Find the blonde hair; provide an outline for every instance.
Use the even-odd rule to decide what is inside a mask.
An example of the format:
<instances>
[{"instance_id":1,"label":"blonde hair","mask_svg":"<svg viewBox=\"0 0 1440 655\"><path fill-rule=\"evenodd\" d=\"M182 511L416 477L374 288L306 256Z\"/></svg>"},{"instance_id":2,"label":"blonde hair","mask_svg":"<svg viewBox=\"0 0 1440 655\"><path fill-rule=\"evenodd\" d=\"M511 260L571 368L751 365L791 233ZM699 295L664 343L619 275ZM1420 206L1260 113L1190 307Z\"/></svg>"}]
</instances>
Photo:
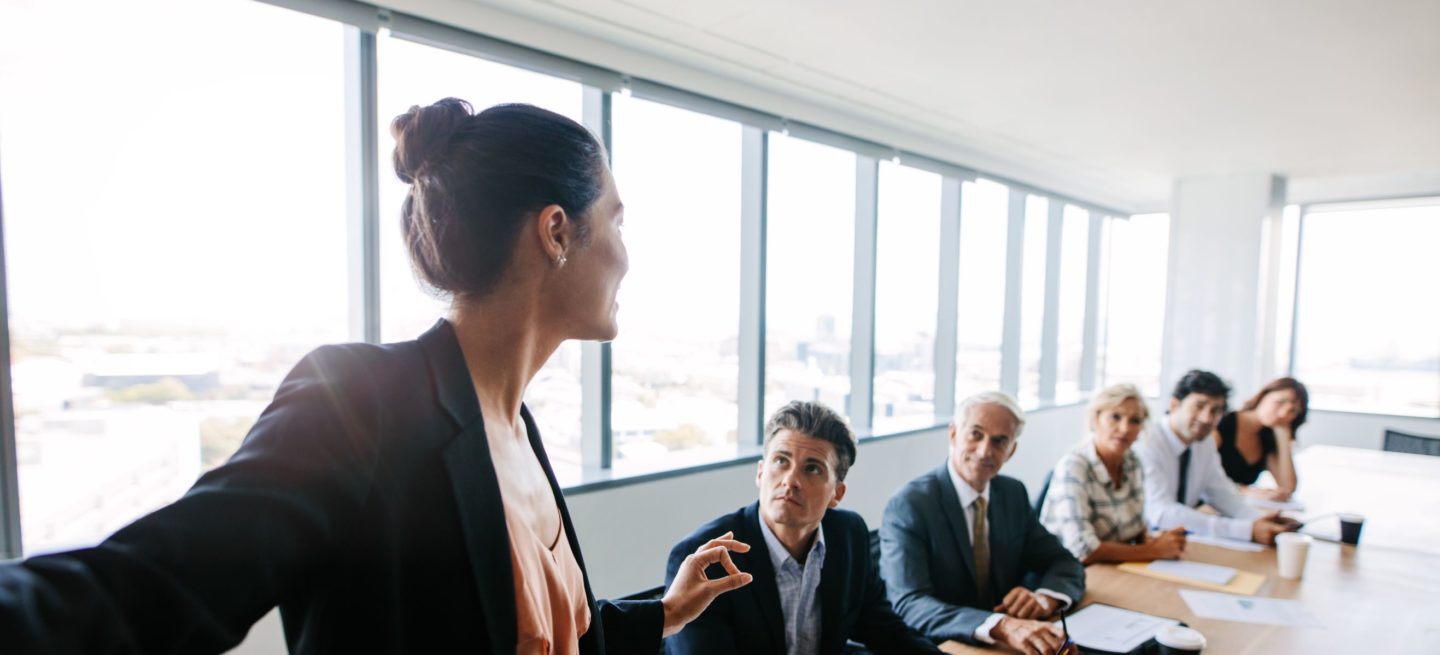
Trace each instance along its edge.
<instances>
[{"instance_id":1,"label":"blonde hair","mask_svg":"<svg viewBox=\"0 0 1440 655\"><path fill-rule=\"evenodd\" d=\"M1141 393L1133 384L1116 384L1104 388L1095 393L1090 402L1087 409L1087 414L1089 418L1089 429L1093 432L1096 428L1099 414L1106 409L1118 406L1125 401L1132 399L1136 401L1140 408L1142 421L1148 421L1149 415L1149 409Z\"/></svg>"}]
</instances>

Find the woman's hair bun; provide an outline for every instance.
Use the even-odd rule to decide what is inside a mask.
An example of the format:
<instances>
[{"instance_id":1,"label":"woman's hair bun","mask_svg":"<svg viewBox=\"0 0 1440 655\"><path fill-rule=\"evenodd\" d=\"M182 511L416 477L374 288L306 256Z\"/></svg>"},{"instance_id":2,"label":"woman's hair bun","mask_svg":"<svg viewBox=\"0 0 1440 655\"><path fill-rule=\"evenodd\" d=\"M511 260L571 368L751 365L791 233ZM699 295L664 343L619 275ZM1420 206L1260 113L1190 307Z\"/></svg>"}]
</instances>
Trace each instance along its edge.
<instances>
[{"instance_id":1,"label":"woman's hair bun","mask_svg":"<svg viewBox=\"0 0 1440 655\"><path fill-rule=\"evenodd\" d=\"M424 107L414 105L406 112L396 117L391 124L391 134L395 141L393 163L396 174L404 183L413 184L415 179L445 147L452 137L473 115L472 106L464 100L453 98L446 98Z\"/></svg>"}]
</instances>

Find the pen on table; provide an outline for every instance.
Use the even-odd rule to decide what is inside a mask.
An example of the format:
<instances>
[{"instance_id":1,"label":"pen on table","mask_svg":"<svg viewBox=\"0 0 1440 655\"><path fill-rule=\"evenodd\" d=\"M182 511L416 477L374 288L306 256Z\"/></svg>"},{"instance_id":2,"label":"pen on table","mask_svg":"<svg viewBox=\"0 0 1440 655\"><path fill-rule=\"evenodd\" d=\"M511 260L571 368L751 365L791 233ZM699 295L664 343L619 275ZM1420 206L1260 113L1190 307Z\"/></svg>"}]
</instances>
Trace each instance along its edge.
<instances>
[{"instance_id":1,"label":"pen on table","mask_svg":"<svg viewBox=\"0 0 1440 655\"><path fill-rule=\"evenodd\" d=\"M1064 640L1054 655L1078 655L1078 647L1070 637L1068 631L1068 626L1066 622L1066 614L1063 604L1060 608L1060 613Z\"/></svg>"}]
</instances>

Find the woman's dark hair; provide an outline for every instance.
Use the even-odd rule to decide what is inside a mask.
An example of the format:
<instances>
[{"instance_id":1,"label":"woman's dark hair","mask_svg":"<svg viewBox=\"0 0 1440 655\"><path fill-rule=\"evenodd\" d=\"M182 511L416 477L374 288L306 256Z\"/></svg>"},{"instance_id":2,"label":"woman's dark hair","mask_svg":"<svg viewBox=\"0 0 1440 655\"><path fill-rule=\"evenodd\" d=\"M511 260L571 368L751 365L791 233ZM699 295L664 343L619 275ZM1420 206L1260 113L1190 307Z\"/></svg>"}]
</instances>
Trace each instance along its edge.
<instances>
[{"instance_id":1,"label":"woman's dark hair","mask_svg":"<svg viewBox=\"0 0 1440 655\"><path fill-rule=\"evenodd\" d=\"M1299 408L1290 426L1292 434L1306 421L1308 410L1308 390L1301 382L1291 377L1283 377L1272 381L1263 387L1242 406L1241 411L1255 410L1266 395L1271 393L1284 390L1293 390Z\"/></svg>"},{"instance_id":2,"label":"woman's dark hair","mask_svg":"<svg viewBox=\"0 0 1440 655\"><path fill-rule=\"evenodd\" d=\"M1177 383L1172 393L1174 399L1182 401L1192 393L1198 393L1204 395L1228 400L1231 389L1217 375L1203 370L1195 369L1187 372Z\"/></svg>"},{"instance_id":3,"label":"woman's dark hair","mask_svg":"<svg viewBox=\"0 0 1440 655\"><path fill-rule=\"evenodd\" d=\"M457 296L479 296L494 288L508 265L524 218L549 205L559 205L578 226L577 241L583 244L588 234L585 214L602 193L606 155L602 145L582 125L553 112L525 104L501 104L475 114L468 102L448 97L426 107L414 106L394 119L390 129L396 143L393 158L395 172L410 188L402 207L402 230L415 271L435 292Z\"/></svg>"}]
</instances>

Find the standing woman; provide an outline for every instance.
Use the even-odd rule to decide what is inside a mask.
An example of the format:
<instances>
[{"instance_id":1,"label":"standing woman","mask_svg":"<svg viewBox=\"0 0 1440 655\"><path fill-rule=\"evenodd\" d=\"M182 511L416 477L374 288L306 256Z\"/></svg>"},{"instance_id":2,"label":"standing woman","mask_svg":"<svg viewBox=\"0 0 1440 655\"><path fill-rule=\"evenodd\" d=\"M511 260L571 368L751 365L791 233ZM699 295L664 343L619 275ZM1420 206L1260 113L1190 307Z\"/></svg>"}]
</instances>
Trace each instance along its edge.
<instances>
[{"instance_id":1,"label":"standing woman","mask_svg":"<svg viewBox=\"0 0 1440 655\"><path fill-rule=\"evenodd\" d=\"M527 383L565 339L609 340L617 335L615 292L628 267L620 232L623 210L600 143L578 123L527 105L500 105L474 115L466 102L448 99L400 115L393 123L395 172L411 187L403 209L403 231L416 272L429 286L453 299L450 315L413 342L322 346L295 366L234 457L206 475L180 500L122 529L96 547L0 566L0 650L6 653L219 653L238 645L251 625L278 604L292 653L651 653L722 593L750 581L729 560L728 549L749 549L723 535L687 558L675 584L661 601L616 603L594 600L566 505L523 397ZM709 581L703 569L721 563L729 574Z\"/></svg>"},{"instance_id":2,"label":"standing woman","mask_svg":"<svg viewBox=\"0 0 1440 655\"><path fill-rule=\"evenodd\" d=\"M1242 487L1242 494L1275 501L1287 501L1297 488L1298 481L1293 459L1293 445L1298 429L1306 421L1308 410L1308 391L1302 383L1292 377L1281 377L1264 386L1237 411L1228 414L1218 423L1215 434L1222 465L1227 476ZM1277 485L1275 489L1252 487L1262 471L1270 471Z\"/></svg>"},{"instance_id":3,"label":"standing woman","mask_svg":"<svg viewBox=\"0 0 1440 655\"><path fill-rule=\"evenodd\" d=\"M1041 521L1083 564L1179 558L1185 546L1184 527L1150 535L1144 519L1144 492L1140 460L1131 448L1139 436L1148 416L1148 409L1139 391L1132 384L1111 385L1095 394L1088 408L1090 435L1063 457L1056 466L1041 512Z\"/></svg>"}]
</instances>

